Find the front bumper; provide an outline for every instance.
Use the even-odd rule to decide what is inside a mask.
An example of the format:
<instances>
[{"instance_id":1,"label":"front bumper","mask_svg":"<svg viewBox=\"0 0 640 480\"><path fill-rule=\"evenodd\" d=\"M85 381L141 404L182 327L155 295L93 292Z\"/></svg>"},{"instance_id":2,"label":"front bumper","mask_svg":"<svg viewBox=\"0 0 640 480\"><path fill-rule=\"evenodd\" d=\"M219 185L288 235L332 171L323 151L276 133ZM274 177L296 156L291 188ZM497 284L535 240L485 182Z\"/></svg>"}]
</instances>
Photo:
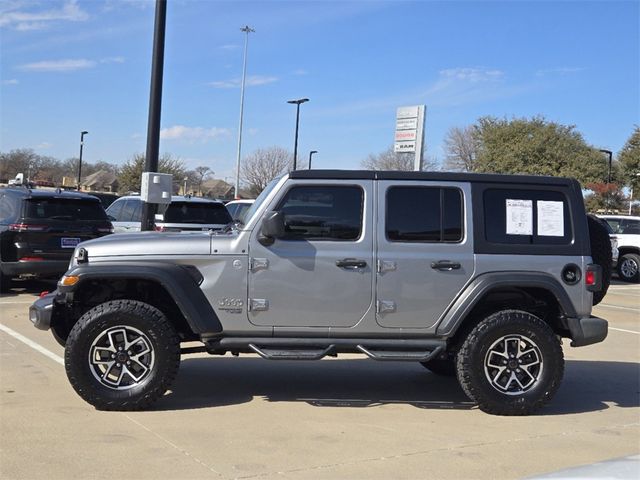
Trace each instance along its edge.
<instances>
[{"instance_id":1,"label":"front bumper","mask_svg":"<svg viewBox=\"0 0 640 480\"><path fill-rule=\"evenodd\" d=\"M51 325L51 319L53 314L54 300L58 292L53 292L38 298L29 308L29 318L36 328L43 330L48 330Z\"/></svg>"},{"instance_id":2,"label":"front bumper","mask_svg":"<svg viewBox=\"0 0 640 480\"><path fill-rule=\"evenodd\" d=\"M608 331L608 323L606 320L593 316L588 317L576 318L570 318L566 319L567 325L571 334L571 347L577 347L589 345L603 341L607 337Z\"/></svg>"}]
</instances>

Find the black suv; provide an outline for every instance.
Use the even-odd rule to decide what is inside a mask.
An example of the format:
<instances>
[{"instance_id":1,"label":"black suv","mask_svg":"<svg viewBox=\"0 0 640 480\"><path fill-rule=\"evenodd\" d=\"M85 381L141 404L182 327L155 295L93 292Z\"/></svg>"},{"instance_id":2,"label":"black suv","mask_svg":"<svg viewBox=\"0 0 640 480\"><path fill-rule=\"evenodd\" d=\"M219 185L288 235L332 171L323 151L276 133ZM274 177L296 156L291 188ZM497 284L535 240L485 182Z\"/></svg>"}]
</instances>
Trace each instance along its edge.
<instances>
[{"instance_id":1,"label":"black suv","mask_svg":"<svg viewBox=\"0 0 640 480\"><path fill-rule=\"evenodd\" d=\"M25 188L0 188L0 290L4 292L8 290L12 278L22 276L60 276L66 271L74 249L80 242L96 238L113 232L113 228L99 200L87 194L49 190L33 190Z\"/></svg>"}]
</instances>

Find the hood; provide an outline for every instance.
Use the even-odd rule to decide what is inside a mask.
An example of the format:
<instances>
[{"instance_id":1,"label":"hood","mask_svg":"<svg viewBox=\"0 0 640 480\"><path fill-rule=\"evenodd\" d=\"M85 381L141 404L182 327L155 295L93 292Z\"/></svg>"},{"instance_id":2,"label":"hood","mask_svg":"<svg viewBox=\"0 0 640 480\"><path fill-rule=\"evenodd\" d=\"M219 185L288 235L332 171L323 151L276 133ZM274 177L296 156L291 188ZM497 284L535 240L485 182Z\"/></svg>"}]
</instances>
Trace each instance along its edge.
<instances>
[{"instance_id":1,"label":"hood","mask_svg":"<svg viewBox=\"0 0 640 480\"><path fill-rule=\"evenodd\" d=\"M208 232L185 232L179 233L157 232L142 232L140 233L125 233L108 235L100 238L81 243L79 246L86 249L90 258L102 257L148 255L207 255L211 253L211 237Z\"/></svg>"}]
</instances>

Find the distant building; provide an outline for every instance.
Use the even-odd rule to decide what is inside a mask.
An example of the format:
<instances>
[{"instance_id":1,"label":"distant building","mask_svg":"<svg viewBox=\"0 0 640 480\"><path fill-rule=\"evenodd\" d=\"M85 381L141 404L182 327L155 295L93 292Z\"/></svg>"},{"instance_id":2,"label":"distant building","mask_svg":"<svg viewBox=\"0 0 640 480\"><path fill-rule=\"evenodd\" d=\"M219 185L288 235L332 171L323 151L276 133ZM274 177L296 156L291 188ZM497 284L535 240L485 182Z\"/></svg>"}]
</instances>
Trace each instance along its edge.
<instances>
[{"instance_id":1,"label":"distant building","mask_svg":"<svg viewBox=\"0 0 640 480\"><path fill-rule=\"evenodd\" d=\"M118 190L118 183L115 173L104 170L100 170L82 179L81 184L81 190L91 192L105 192L116 193Z\"/></svg>"},{"instance_id":2,"label":"distant building","mask_svg":"<svg viewBox=\"0 0 640 480\"><path fill-rule=\"evenodd\" d=\"M201 190L202 196L206 197L222 199L226 199L230 200L234 198L234 186L222 180L217 179L213 179L203 182Z\"/></svg>"}]
</instances>

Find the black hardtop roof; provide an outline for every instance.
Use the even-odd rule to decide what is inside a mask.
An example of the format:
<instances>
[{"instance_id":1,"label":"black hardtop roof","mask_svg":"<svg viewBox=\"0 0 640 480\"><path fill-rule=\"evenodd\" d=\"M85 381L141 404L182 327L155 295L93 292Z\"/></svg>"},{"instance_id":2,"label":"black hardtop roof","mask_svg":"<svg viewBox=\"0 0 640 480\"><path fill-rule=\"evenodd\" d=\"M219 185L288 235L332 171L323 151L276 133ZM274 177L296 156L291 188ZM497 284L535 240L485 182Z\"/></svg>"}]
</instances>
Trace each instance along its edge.
<instances>
[{"instance_id":1,"label":"black hardtop roof","mask_svg":"<svg viewBox=\"0 0 640 480\"><path fill-rule=\"evenodd\" d=\"M389 180L403 180L407 181L424 180L439 181L487 183L526 184L566 186L575 184L576 180L570 178L529 175L516 175L454 172L427 172L405 171L383 171L361 170L298 170L290 172L290 179L340 179Z\"/></svg>"},{"instance_id":2,"label":"black hardtop roof","mask_svg":"<svg viewBox=\"0 0 640 480\"><path fill-rule=\"evenodd\" d=\"M77 199L100 202L98 198L90 194L75 191L35 189L31 189L23 187L2 187L2 189L15 195L28 198L50 198L73 199Z\"/></svg>"}]
</instances>

